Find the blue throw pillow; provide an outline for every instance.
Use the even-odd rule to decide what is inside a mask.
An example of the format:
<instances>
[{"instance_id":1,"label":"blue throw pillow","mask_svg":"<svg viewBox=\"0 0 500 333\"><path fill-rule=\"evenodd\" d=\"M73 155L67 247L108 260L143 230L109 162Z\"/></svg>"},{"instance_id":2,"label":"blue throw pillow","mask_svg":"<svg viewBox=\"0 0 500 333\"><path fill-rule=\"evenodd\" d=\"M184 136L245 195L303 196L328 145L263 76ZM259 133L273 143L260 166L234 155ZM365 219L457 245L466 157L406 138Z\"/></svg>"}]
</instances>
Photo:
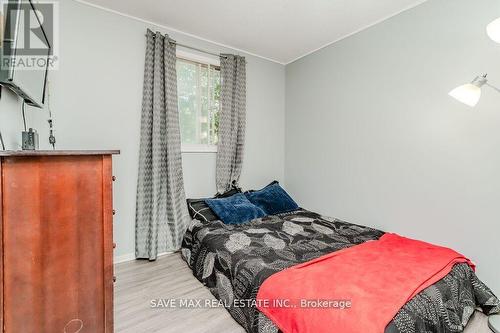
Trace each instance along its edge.
<instances>
[{"instance_id":1,"label":"blue throw pillow","mask_svg":"<svg viewBox=\"0 0 500 333\"><path fill-rule=\"evenodd\" d=\"M266 216L266 213L260 208L251 203L245 196L244 194L236 194L227 198L209 199L205 200L206 203L225 224L240 224L259 218Z\"/></svg>"},{"instance_id":2,"label":"blue throw pillow","mask_svg":"<svg viewBox=\"0 0 500 333\"><path fill-rule=\"evenodd\" d=\"M293 211L298 209L299 207L296 203L280 185L276 180L261 190L246 192L245 195L251 203L259 207L263 210L269 215L274 215L287 212Z\"/></svg>"}]
</instances>

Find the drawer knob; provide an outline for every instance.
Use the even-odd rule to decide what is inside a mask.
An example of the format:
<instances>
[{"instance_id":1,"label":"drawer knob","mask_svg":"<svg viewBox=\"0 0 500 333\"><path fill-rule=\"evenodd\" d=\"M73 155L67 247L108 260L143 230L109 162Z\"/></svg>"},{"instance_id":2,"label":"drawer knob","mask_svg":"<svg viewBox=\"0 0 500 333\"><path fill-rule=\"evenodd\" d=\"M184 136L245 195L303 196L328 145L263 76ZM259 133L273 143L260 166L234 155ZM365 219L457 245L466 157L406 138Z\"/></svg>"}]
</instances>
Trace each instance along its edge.
<instances>
[{"instance_id":1,"label":"drawer knob","mask_svg":"<svg viewBox=\"0 0 500 333\"><path fill-rule=\"evenodd\" d=\"M113 247L115 250L116 247L116 243L113 243Z\"/></svg>"},{"instance_id":2,"label":"drawer knob","mask_svg":"<svg viewBox=\"0 0 500 333\"><path fill-rule=\"evenodd\" d=\"M113 276L113 282L116 282L116 276Z\"/></svg>"},{"instance_id":3,"label":"drawer knob","mask_svg":"<svg viewBox=\"0 0 500 333\"><path fill-rule=\"evenodd\" d=\"M116 215L116 210L113 210L112 213L114 215Z\"/></svg>"},{"instance_id":4,"label":"drawer knob","mask_svg":"<svg viewBox=\"0 0 500 333\"><path fill-rule=\"evenodd\" d=\"M112 181L115 182L116 180L116 176L112 176Z\"/></svg>"}]
</instances>

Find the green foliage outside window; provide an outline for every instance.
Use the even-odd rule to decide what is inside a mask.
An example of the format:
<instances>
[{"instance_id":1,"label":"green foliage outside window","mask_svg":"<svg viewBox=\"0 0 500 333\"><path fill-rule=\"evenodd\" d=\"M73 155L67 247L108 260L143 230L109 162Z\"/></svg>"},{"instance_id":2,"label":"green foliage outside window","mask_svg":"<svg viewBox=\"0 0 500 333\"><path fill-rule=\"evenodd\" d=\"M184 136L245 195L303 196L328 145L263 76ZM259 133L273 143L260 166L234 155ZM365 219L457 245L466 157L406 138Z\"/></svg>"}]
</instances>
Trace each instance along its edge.
<instances>
[{"instance_id":1,"label":"green foliage outside window","mask_svg":"<svg viewBox=\"0 0 500 333\"><path fill-rule=\"evenodd\" d=\"M216 145L218 140L219 117L220 103L220 92L221 88L220 79L220 72L219 68L212 65L195 62L178 58L177 63L178 89L178 98L182 144Z\"/></svg>"}]
</instances>

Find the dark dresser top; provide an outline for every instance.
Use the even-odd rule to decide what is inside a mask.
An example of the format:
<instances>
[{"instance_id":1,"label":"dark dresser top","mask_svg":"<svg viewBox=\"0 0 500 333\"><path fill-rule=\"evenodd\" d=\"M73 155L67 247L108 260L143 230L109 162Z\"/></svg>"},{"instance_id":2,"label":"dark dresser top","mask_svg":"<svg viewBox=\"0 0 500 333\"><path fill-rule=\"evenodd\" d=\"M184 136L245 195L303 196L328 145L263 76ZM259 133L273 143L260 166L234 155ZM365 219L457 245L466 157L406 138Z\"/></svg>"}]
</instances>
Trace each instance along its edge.
<instances>
[{"instance_id":1,"label":"dark dresser top","mask_svg":"<svg viewBox=\"0 0 500 333\"><path fill-rule=\"evenodd\" d=\"M35 156L75 156L82 155L86 156L91 155L115 155L120 154L120 150L44 150L30 151L28 150L24 151L20 150L14 151L4 151L0 150L0 157L12 157Z\"/></svg>"}]
</instances>

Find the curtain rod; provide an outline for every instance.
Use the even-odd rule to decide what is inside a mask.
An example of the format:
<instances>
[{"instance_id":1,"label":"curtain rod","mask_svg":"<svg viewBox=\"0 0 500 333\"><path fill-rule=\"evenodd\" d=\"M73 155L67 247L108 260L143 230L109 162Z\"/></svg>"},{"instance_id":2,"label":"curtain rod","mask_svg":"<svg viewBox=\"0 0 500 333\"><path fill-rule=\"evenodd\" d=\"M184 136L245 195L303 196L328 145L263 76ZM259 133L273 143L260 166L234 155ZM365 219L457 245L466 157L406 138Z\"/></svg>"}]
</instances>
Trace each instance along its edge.
<instances>
[{"instance_id":1,"label":"curtain rod","mask_svg":"<svg viewBox=\"0 0 500 333\"><path fill-rule=\"evenodd\" d=\"M220 54L218 54L208 51L194 47L187 45L179 43L177 41L169 39L169 42L173 44L175 44L179 47L181 47L189 49L203 53L222 58L227 59L227 57ZM155 36L157 35L153 35L153 38L157 37ZM146 35L145 35L146 37L148 36Z\"/></svg>"}]
</instances>

